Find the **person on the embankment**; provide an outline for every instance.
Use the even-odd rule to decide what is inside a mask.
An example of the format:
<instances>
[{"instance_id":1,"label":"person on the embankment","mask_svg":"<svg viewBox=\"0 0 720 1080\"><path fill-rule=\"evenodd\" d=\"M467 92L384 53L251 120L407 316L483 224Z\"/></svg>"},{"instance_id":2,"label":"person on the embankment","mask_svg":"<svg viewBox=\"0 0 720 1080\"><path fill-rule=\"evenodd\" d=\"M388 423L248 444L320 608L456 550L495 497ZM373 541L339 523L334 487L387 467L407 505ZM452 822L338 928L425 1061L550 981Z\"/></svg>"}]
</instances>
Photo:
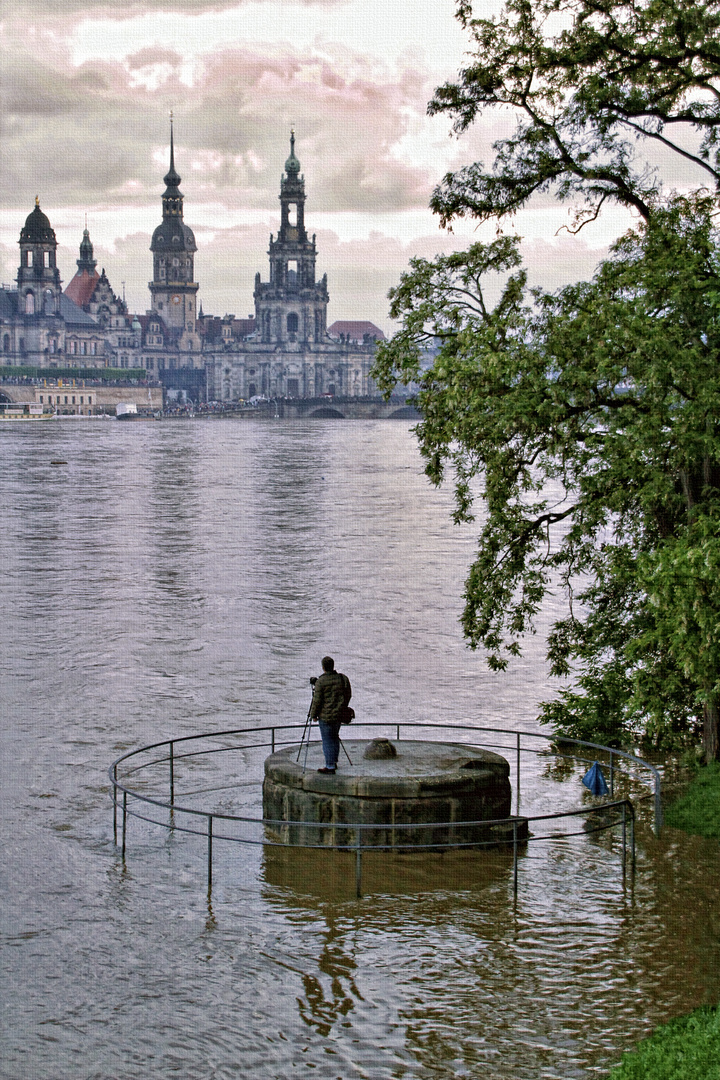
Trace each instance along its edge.
<instances>
[{"instance_id":1,"label":"person on the embankment","mask_svg":"<svg viewBox=\"0 0 720 1080\"><path fill-rule=\"evenodd\" d=\"M350 701L352 694L350 682L347 676L334 670L334 659L326 655L322 660L323 674L318 678L314 688L310 711L311 720L318 720L325 761L325 767L318 769L319 773L332 774L336 771L340 747L339 731L343 718L344 711Z\"/></svg>"}]
</instances>

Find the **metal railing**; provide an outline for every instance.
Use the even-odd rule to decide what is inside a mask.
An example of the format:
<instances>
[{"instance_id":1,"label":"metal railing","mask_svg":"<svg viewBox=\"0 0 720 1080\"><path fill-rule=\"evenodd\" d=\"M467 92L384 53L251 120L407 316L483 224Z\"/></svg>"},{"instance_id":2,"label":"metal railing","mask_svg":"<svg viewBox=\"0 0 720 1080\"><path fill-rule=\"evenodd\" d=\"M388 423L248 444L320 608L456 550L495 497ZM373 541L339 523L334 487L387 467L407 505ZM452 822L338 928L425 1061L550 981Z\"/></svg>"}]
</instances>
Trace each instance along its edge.
<instances>
[{"instance_id":1,"label":"metal railing","mask_svg":"<svg viewBox=\"0 0 720 1080\"><path fill-rule=\"evenodd\" d=\"M479 735L511 736L510 744L483 741L483 747L514 752L516 817L478 821L393 824L394 831L444 828L449 829L505 827L513 838L442 842L435 838L426 844L412 843L412 851L513 846L513 889L517 895L518 848L530 842L570 837L620 826L622 831L622 869L625 874L629 828L631 867L635 865L635 807L629 798L614 799L617 776L623 763L634 766L636 772L647 773L652 791L654 806L654 829L658 835L662 824L661 777L655 766L625 751L585 741L513 729L405 721L355 723L354 731L370 728L393 732L396 741L401 742L401 732L435 729L446 737L454 732L473 735L473 748ZM118 845L118 816L120 812L120 845L123 861L126 855L128 820L130 816L168 829L205 837L207 848L207 886L210 894L213 880L213 843L219 840L287 849L288 845L267 835L267 828L296 826L306 829L354 831L353 842L290 845L296 847L355 852L356 868L356 894L361 896L362 856L369 852L407 850L401 843L363 843L363 836L379 825L356 822L329 823L273 819L201 809L177 803L176 774L177 763L210 755L268 748L272 754L281 746L297 745L297 738L285 738L286 733L304 731L303 722L209 732L162 741L127 752L115 760L108 770L112 786L114 843ZM522 740L541 741L550 746L550 757L588 763L602 759L608 772L610 801L554 813L519 817L521 762L523 752L548 757L548 750L525 745ZM580 817L593 818L600 823L576 832L553 833L543 836L533 835L525 838L517 833L520 822L530 824ZM130 786L131 778L157 765L167 766L167 798L144 794ZM229 822L263 828L265 834L257 838L217 833L217 822ZM261 742L245 742L199 749L185 749L204 740L225 740L238 737L261 738ZM205 819L201 829L178 823L179 815L187 815L191 821ZM151 807L169 811L169 821L149 816ZM563 753L559 747L578 747L577 753ZM593 758L580 757L580 751L593 751ZM149 760L134 762L146 754L154 754ZM617 815L606 816L613 809Z\"/></svg>"}]
</instances>

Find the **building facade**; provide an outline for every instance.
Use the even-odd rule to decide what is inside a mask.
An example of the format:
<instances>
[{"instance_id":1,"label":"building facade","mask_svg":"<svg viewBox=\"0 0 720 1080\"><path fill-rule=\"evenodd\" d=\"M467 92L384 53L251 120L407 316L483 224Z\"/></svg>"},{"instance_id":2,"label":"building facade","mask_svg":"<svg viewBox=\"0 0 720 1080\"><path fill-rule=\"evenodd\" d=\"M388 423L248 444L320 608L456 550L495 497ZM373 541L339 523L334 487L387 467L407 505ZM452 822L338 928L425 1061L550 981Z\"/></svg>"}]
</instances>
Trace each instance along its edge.
<instances>
[{"instance_id":1,"label":"building facade","mask_svg":"<svg viewBox=\"0 0 720 1080\"><path fill-rule=\"evenodd\" d=\"M337 323L333 326L364 327L361 335L327 330L328 276L316 277L316 237L309 237L305 224L305 182L295 150L294 131L280 184L280 231L269 239L267 282L257 272L254 291L255 316L244 320L204 315L198 308L199 283L195 280L194 257L197 249L194 234L184 220L184 199L175 165L173 128L171 121L170 164L161 201L163 218L151 237L152 279L149 283L150 307L144 315L129 313L124 298L117 297L103 268L99 275L87 225L83 233L76 273L64 292L57 263L57 237L37 201L20 234L20 260L16 289L0 287L0 364L48 368L87 367L146 370L149 381L187 389L194 398L226 402L257 397L307 398L328 394L358 398L374 393L369 373L381 331L370 323Z\"/></svg>"}]
</instances>

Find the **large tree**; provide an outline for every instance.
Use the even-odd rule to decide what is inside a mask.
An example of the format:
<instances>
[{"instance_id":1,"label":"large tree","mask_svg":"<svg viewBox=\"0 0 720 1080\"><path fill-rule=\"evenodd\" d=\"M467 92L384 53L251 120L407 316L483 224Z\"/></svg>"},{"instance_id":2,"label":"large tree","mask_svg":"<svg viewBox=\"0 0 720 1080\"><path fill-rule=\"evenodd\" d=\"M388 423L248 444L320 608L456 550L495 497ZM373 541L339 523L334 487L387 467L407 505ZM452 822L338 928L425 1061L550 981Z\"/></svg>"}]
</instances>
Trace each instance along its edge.
<instances>
[{"instance_id":1,"label":"large tree","mask_svg":"<svg viewBox=\"0 0 720 1080\"><path fill-rule=\"evenodd\" d=\"M638 226L619 241L592 279L552 294L528 293L517 242L506 237L431 261L416 259L391 295L391 313L402 328L379 354L375 376L388 391L398 381L417 380L422 418L418 431L430 478L439 483L449 466L455 477L458 520L471 518L477 496L485 503L478 552L467 579L463 628L471 647L485 647L491 667L503 668L532 625L549 589L563 590L569 605L548 636L551 672L574 679L542 712L558 731L616 743L642 738L660 744L702 731L707 759L719 756L720 661L720 261L713 221L716 205L720 5L716 4L586 2L510 3L497 21L473 19L467 3L459 4L459 15L477 42L477 59L456 85L439 88L430 108L450 110L462 130L488 106L507 104L518 110L514 136L498 143L491 171L479 164L445 178L433 201L446 223L458 214L502 218L545 190L574 200L577 228L611 198L638 212ZM662 189L662 174L643 161L636 138L675 153L711 180L711 190L682 197ZM494 307L487 301L487 280L500 275L502 292Z\"/></svg>"}]
</instances>

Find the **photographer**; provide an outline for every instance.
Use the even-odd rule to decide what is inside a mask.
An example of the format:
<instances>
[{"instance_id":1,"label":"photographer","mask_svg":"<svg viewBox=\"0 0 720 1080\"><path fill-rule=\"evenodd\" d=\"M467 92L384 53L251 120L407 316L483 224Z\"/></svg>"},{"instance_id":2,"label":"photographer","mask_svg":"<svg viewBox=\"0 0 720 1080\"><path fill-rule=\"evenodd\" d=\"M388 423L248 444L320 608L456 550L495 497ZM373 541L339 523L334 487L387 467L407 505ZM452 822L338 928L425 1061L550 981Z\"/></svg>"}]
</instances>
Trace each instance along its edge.
<instances>
[{"instance_id":1,"label":"photographer","mask_svg":"<svg viewBox=\"0 0 720 1080\"><path fill-rule=\"evenodd\" d=\"M334 671L334 659L326 655L322 660L323 674L316 680L310 710L311 720L318 720L326 767L318 769L319 773L334 774L336 770L340 748L339 729L345 717L345 711L352 696L352 692L349 679L344 674Z\"/></svg>"}]
</instances>

